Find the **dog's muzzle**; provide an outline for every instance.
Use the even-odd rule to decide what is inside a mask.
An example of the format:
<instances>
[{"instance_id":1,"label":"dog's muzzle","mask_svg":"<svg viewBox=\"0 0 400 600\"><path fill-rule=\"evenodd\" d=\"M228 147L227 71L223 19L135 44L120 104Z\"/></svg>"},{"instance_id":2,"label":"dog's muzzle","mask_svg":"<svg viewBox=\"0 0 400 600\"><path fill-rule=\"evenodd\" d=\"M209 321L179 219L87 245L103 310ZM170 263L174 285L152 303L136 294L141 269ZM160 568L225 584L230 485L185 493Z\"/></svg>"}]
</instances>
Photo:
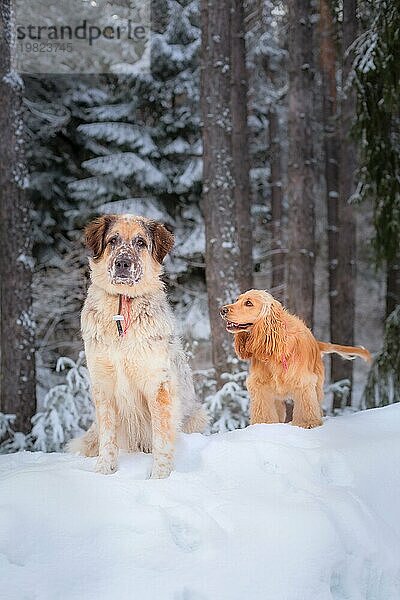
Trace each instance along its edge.
<instances>
[{"instance_id":1,"label":"dog's muzzle","mask_svg":"<svg viewBox=\"0 0 400 600\"><path fill-rule=\"evenodd\" d=\"M143 270L141 262L139 259L136 260L132 257L126 254L122 254L117 256L114 260L110 271L111 279L113 284L118 284L133 285L138 283L141 279L143 275Z\"/></svg>"}]
</instances>

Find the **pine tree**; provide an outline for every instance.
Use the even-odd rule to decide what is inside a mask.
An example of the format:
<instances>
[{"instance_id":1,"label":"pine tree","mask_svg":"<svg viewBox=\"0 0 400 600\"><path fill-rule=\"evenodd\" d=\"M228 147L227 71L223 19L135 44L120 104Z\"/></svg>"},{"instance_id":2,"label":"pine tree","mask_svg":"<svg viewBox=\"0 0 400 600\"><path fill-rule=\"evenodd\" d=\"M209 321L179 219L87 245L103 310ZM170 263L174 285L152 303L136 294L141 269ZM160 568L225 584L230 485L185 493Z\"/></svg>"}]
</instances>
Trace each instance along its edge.
<instances>
[{"instance_id":1,"label":"pine tree","mask_svg":"<svg viewBox=\"0 0 400 600\"><path fill-rule=\"evenodd\" d=\"M347 345L354 345L355 297L356 271L356 227L354 206L350 203L356 188L355 181L357 165L357 149L350 135L355 117L355 97L349 80L352 64L352 46L356 40L358 26L356 12L357 0L347 0L343 5L341 64L342 87L340 100L339 153L339 193L337 205L337 231L339 242L337 246L336 286L337 297L332 304L334 309L334 327L332 341ZM347 399L347 405L351 405L351 389L353 368L352 363L335 356L331 358L331 378L333 382L346 379L350 381L350 393ZM341 408L342 399L340 395L334 394L333 408Z\"/></svg>"},{"instance_id":2,"label":"pine tree","mask_svg":"<svg viewBox=\"0 0 400 600\"><path fill-rule=\"evenodd\" d=\"M338 221L339 215L339 152L340 144L338 126L337 79L337 32L332 7L328 0L320 0L320 18L319 22L320 42L320 64L322 91L322 116L324 131L324 153L327 215L328 223L328 264L329 286L330 326L330 339L334 340L337 336L338 324L341 318L341 300L339 291L338 270L338 249L341 242L339 235L339 225ZM335 380L331 373L331 381Z\"/></svg>"},{"instance_id":3,"label":"pine tree","mask_svg":"<svg viewBox=\"0 0 400 600\"><path fill-rule=\"evenodd\" d=\"M258 269L263 270L264 263L270 275L268 283L274 296L285 302L285 263L286 251L285 228L286 224L285 179L285 133L287 126L287 108L284 100L287 90L286 14L278 3L268 0L249 0L247 8L248 39L247 53L250 75L250 111L249 126L251 134L251 167L253 194L253 212L261 217L259 226L255 228L254 238ZM266 223L271 226L266 230Z\"/></svg>"},{"instance_id":4,"label":"pine tree","mask_svg":"<svg viewBox=\"0 0 400 600\"><path fill-rule=\"evenodd\" d=\"M232 155L235 184L234 189L234 200L236 211L235 215L238 239L238 243L240 250L238 278L241 291L251 289L253 280L253 265L252 254L253 246L251 216L251 193L249 172L250 166L248 124L248 76L246 63L245 24L245 17L243 0L234 0L232 4L231 21L230 59L232 131Z\"/></svg>"},{"instance_id":5,"label":"pine tree","mask_svg":"<svg viewBox=\"0 0 400 600\"><path fill-rule=\"evenodd\" d=\"M366 31L360 36L356 48L353 80L357 95L357 123L355 129L360 149L360 182L357 192L360 200L370 197L374 202L375 247L378 263L396 261L400 240L400 176L399 133L399 103L400 67L398 59L400 47L400 17L396 0L384 0L380 3L364 2L362 6L366 22Z\"/></svg>"},{"instance_id":6,"label":"pine tree","mask_svg":"<svg viewBox=\"0 0 400 600\"><path fill-rule=\"evenodd\" d=\"M244 71L244 43L240 44L241 58L237 56L237 49L233 53L233 45L238 43L237 34L244 35L243 15L236 3L232 8L229 3L204 0L201 4L202 28L202 60L201 105L203 121L204 171L203 202L206 236L206 275L209 303L213 360L218 386L223 382L222 375L230 371L233 355L232 343L219 316L221 306L230 302L249 284L252 278L252 261L248 246L248 233L243 237L240 221L250 223L250 199L248 177L240 167L237 182L235 168L241 159L247 166L247 129L246 110L238 114L237 100L237 88L233 86L234 68L233 61L241 62L240 72ZM246 107L246 86L243 82L241 94ZM242 198L238 197L236 186L239 190L247 187ZM247 257L247 266L243 262L243 257Z\"/></svg>"},{"instance_id":7,"label":"pine tree","mask_svg":"<svg viewBox=\"0 0 400 600\"><path fill-rule=\"evenodd\" d=\"M79 328L78 316L85 284L84 271L86 262L80 240L82 227L96 212L113 211L135 212L169 222L174 227L177 241L173 261L168 264L168 269L171 295L183 322L183 330L201 339L208 338L207 307L204 278L204 225L199 207L202 170L199 104L199 75L198 54L200 42L199 16L197 2L179 2L169 0L155 3L152 27L151 71L132 75L121 69L120 75L38 78L29 78L27 85L28 122L32 141L30 157L31 178L38 224L36 251L40 257L47 257L46 277L37 276L38 297L46 292L46 279L59 276L58 294L52 298L51 306L56 314L41 314L42 334L48 342L54 336L65 344L67 340L60 340ZM70 268L71 293L66 294L65 285L69 285L63 275ZM60 310L66 296L70 299L66 311Z\"/></svg>"},{"instance_id":8,"label":"pine tree","mask_svg":"<svg viewBox=\"0 0 400 600\"><path fill-rule=\"evenodd\" d=\"M349 79L351 68L351 46L356 37L357 25L355 2L348 2L343 5L340 23L334 13L335 6L324 0L320 0L320 17L319 22L320 44L320 65L322 89L322 117L324 129L324 151L328 232L329 303L330 307L330 336L333 341L349 345L354 345L355 295L355 211L350 201L355 189L356 150L350 134L355 112L354 95ZM331 361L331 381L348 381L350 392L347 397L347 404L351 405L351 389L353 366L351 362L332 356ZM344 398L335 392L333 400L333 409L340 409ZM340 94L338 98L338 82L341 76ZM341 61L337 60L341 45Z\"/></svg>"},{"instance_id":9,"label":"pine tree","mask_svg":"<svg viewBox=\"0 0 400 600\"><path fill-rule=\"evenodd\" d=\"M82 174L81 163L87 151L81 141L82 135L76 130L89 99L92 103L102 90L94 87L95 79L91 77L72 77L66 76L38 77L30 76L25 78L24 104L25 108L24 118L27 131L27 146L26 150L29 173L29 184L32 200L32 231L34 239L33 251L36 259L36 268L33 274L34 313L37 324L37 338L40 342L37 353L39 385L46 385L43 379L53 369L59 355L75 356L80 346L79 337L79 313L83 302L86 284L86 261L81 242L82 228L93 211L93 203L90 197L83 202L70 196L68 185Z\"/></svg>"},{"instance_id":10,"label":"pine tree","mask_svg":"<svg viewBox=\"0 0 400 600\"><path fill-rule=\"evenodd\" d=\"M398 305L388 318L385 325L384 341L383 348L375 359L373 366L370 372L364 395L364 404L365 408L373 408L390 404L396 402L400 402L400 346L399 342L400 320L400 305Z\"/></svg>"},{"instance_id":11,"label":"pine tree","mask_svg":"<svg viewBox=\"0 0 400 600\"><path fill-rule=\"evenodd\" d=\"M151 211L175 226L177 242L174 252L175 262L169 265L168 272L172 274L173 296L186 316L194 307L189 307L190 299L196 306L195 311L205 319L203 256L204 232L199 208L202 171L199 104L199 73L198 56L200 41L199 17L197 3L169 1L157 3L152 28L151 72L133 76L121 74L103 86L97 102L91 102L82 113L82 123L77 127L88 156L81 165L86 175L71 183L68 190L73 198L82 202L92 198L98 210L120 210L114 202L121 201L124 209L152 216ZM199 283L200 295L191 294L189 285L183 293L181 288L192 277Z\"/></svg>"},{"instance_id":12,"label":"pine tree","mask_svg":"<svg viewBox=\"0 0 400 600\"><path fill-rule=\"evenodd\" d=\"M358 191L360 201L371 197L374 203L375 249L378 264L387 263L387 309L393 309L386 322L383 350L377 357L371 371L366 390L366 407L378 406L399 400L399 351L400 329L399 308L400 300L399 263L400 231L400 123L399 100L400 68L398 58L400 50L400 16L397 3L393 0L385 0L379 3L363 2L361 9L366 22L366 29L356 45L354 68L354 83L357 95L357 124L355 131L360 146L360 180Z\"/></svg>"},{"instance_id":13,"label":"pine tree","mask_svg":"<svg viewBox=\"0 0 400 600\"><path fill-rule=\"evenodd\" d=\"M313 55L313 23L312 6L310 0L294 0L289 5L289 105L288 126L289 148L288 179L289 220L288 237L289 242L288 267L288 303L291 310L304 319L308 326L313 325L315 244L315 194L317 173L313 142L314 95L315 73Z\"/></svg>"},{"instance_id":14,"label":"pine tree","mask_svg":"<svg viewBox=\"0 0 400 600\"><path fill-rule=\"evenodd\" d=\"M7 414L16 414L15 426L22 431L28 431L30 427L30 419L34 413L36 405L35 352L34 338L35 328L32 310L32 272L33 268L31 227L30 220L31 202L27 189L27 178L24 151L25 141L22 114L22 103L23 83L20 77L12 68L13 34L13 2L6 0L0 6L0 96L2 100L2 108L0 116L0 188L1 192L0 215L0 241L1 329L0 410Z\"/></svg>"}]
</instances>

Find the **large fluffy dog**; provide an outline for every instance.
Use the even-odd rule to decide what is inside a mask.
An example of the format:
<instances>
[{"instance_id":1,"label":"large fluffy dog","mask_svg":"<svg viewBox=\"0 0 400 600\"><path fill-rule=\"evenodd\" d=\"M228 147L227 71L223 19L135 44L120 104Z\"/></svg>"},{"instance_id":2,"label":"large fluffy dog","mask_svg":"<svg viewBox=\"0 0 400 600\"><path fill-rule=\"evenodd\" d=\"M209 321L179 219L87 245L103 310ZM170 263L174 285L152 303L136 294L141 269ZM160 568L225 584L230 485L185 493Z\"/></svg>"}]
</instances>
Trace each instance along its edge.
<instances>
[{"instance_id":1,"label":"large fluffy dog","mask_svg":"<svg viewBox=\"0 0 400 600\"><path fill-rule=\"evenodd\" d=\"M85 241L92 254L90 259L91 283L81 316L82 332L92 387L92 395L96 410L96 421L84 436L71 441L68 449L89 456L98 456L96 471L106 474L111 473L117 468L118 449L153 451L152 478L161 478L169 475L173 466L174 443L176 431L181 428L185 432L203 431L207 422L206 414L195 398L191 373L178 336L173 318L160 277L163 259L172 248L174 241L173 235L161 224L145 218L128 215L106 215L94 220L85 230Z\"/></svg>"},{"instance_id":2,"label":"large fluffy dog","mask_svg":"<svg viewBox=\"0 0 400 600\"><path fill-rule=\"evenodd\" d=\"M317 341L301 319L287 312L280 303L264 290L251 290L241 295L235 303L221 308L221 315L226 321L226 328L228 332L235 334L235 350L240 359L250 359L251 363L247 386L250 397L250 416L251 424L285 422L285 400L290 398L294 401L293 418L292 424L306 428L312 428L322 424L322 414L321 405L323 398L324 368L322 360L322 354L336 353L347 359L352 359L359 356L368 361L372 360L370 353L362 347L343 346Z\"/></svg>"}]
</instances>

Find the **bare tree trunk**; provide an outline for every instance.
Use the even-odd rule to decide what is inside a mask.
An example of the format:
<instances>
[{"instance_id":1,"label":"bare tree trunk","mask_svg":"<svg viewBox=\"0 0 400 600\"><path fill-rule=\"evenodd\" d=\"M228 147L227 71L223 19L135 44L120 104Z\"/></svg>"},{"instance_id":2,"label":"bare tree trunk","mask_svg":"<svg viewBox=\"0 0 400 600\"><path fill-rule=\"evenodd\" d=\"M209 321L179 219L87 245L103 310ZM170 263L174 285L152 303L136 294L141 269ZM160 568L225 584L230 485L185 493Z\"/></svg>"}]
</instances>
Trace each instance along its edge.
<instances>
[{"instance_id":1,"label":"bare tree trunk","mask_svg":"<svg viewBox=\"0 0 400 600\"><path fill-rule=\"evenodd\" d=\"M396 306L400 304L400 250L395 259L387 265L386 282L387 285L386 290L386 318L395 310Z\"/></svg>"},{"instance_id":2,"label":"bare tree trunk","mask_svg":"<svg viewBox=\"0 0 400 600\"><path fill-rule=\"evenodd\" d=\"M29 197L24 188L22 118L22 81L12 68L11 59L11 25L13 16L11 0L3 0L0 10L0 94L2 109L0 113L0 188L1 200L0 213L1 337L0 412L17 415L14 429L26 432L31 428L30 420L36 409L35 392L34 331L32 316L32 298L31 294L32 272L32 247Z\"/></svg>"},{"instance_id":3,"label":"bare tree trunk","mask_svg":"<svg viewBox=\"0 0 400 600\"><path fill-rule=\"evenodd\" d=\"M321 71L324 137L326 196L328 224L328 262L329 284L330 324L330 339L334 340L340 327L341 313L341 300L338 288L338 258L339 236L338 210L339 198L339 180L338 159L339 137L337 119L337 95L335 30L331 6L329 0L320 0L320 65ZM341 402L338 397L335 402ZM331 379L335 380L332 374Z\"/></svg>"},{"instance_id":4,"label":"bare tree trunk","mask_svg":"<svg viewBox=\"0 0 400 600\"><path fill-rule=\"evenodd\" d=\"M271 282L273 295L281 301L284 301L285 289L285 257L283 251L282 228L283 206L282 167L281 158L281 150L279 120L276 107L270 106L268 115L269 125L269 150L270 172L271 208L271 249L272 253L271 260L272 275Z\"/></svg>"},{"instance_id":5,"label":"bare tree trunk","mask_svg":"<svg viewBox=\"0 0 400 600\"><path fill-rule=\"evenodd\" d=\"M352 55L348 53L348 49L354 41L357 35L356 0L347 0L343 4L342 61L342 93L340 119L339 189L338 216L338 232L337 275L336 279L337 301L336 306L337 318L335 324L335 329L332 333L332 342L348 345L354 345L355 293L356 265L355 261L356 247L356 231L354 209L348 202L355 190L355 173L357 165L357 155L356 148L350 137L350 133L355 116L355 94L346 84L352 63ZM331 374L332 382L348 378L352 384L353 370L352 362L344 361L337 357L332 357L331 368ZM341 408L341 396L334 396L333 408ZM351 391L346 404L351 406Z\"/></svg>"},{"instance_id":6,"label":"bare tree trunk","mask_svg":"<svg viewBox=\"0 0 400 600\"><path fill-rule=\"evenodd\" d=\"M267 105L268 113L268 153L267 160L270 169L269 182L270 190L271 232L271 292L278 299L286 305L285 291L286 257L284 245L283 227L284 209L283 203L284 199L283 189L284 191L282 163L283 158L282 145L282 139L283 133L280 128L278 107L283 98L282 89L278 92L280 69L273 58L266 53L261 63L271 89L271 96ZM273 15L263 17L263 10L269 11L270 7L266 7L265 2L259 0L255 5L253 16L254 22L254 30L258 26L264 33L266 28L272 28Z\"/></svg>"},{"instance_id":7,"label":"bare tree trunk","mask_svg":"<svg viewBox=\"0 0 400 600\"><path fill-rule=\"evenodd\" d=\"M314 92L313 46L312 11L311 0L293 0L289 5L289 108L288 123L289 145L288 184L289 211L288 216L288 303L291 310L304 319L308 326L313 325L315 244L314 235L315 224L314 207L314 191L317 186L317 170L313 153L313 134L312 120L314 112Z\"/></svg>"},{"instance_id":8,"label":"bare tree trunk","mask_svg":"<svg viewBox=\"0 0 400 600\"><path fill-rule=\"evenodd\" d=\"M242 289L250 285L252 272L249 204L247 144L246 79L244 73L244 57L235 57L240 83L235 80L232 71L232 34L235 33L234 43L244 52L243 25L240 21L243 16L240 9L231 10L231 3L225 1L203 0L201 12L202 24L202 55L201 104L203 123L203 205L206 233L206 272L212 340L213 363L215 368L217 381L221 385L221 374L231 370L230 363L233 353L232 339L226 332L219 314L220 307L236 298ZM239 151L245 162L240 166L238 155ZM239 94L242 94L241 101L244 106L240 106ZM239 188L236 191L236 174Z\"/></svg>"},{"instance_id":9,"label":"bare tree trunk","mask_svg":"<svg viewBox=\"0 0 400 600\"><path fill-rule=\"evenodd\" d=\"M248 142L247 109L248 78L246 64L245 32L244 21L244 12L242 0L233 0L231 16L231 100L232 122L232 146L233 170L235 183L234 192L238 240L240 251L240 265L238 276L241 292L245 291L252 287L253 276L252 267L252 234L250 206L251 202L249 175L249 157Z\"/></svg>"}]
</instances>

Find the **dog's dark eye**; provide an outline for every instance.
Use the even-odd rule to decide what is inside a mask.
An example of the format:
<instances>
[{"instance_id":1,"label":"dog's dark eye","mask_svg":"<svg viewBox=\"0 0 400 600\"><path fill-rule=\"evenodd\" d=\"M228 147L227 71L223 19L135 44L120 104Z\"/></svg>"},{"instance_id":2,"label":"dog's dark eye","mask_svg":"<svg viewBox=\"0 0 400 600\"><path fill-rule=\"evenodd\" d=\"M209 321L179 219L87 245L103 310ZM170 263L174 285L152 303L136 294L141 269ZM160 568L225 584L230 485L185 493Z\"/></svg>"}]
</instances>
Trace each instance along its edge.
<instances>
[{"instance_id":1,"label":"dog's dark eye","mask_svg":"<svg viewBox=\"0 0 400 600\"><path fill-rule=\"evenodd\" d=\"M114 247L117 241L117 239L118 238L114 237L110 239L109 242L108 242L111 247Z\"/></svg>"},{"instance_id":2,"label":"dog's dark eye","mask_svg":"<svg viewBox=\"0 0 400 600\"><path fill-rule=\"evenodd\" d=\"M250 300L246 300L245 302L245 306L247 306L252 307L253 305L253 304Z\"/></svg>"},{"instance_id":3,"label":"dog's dark eye","mask_svg":"<svg viewBox=\"0 0 400 600\"><path fill-rule=\"evenodd\" d=\"M136 246L140 248L145 248L147 246L146 241L140 238L136 240Z\"/></svg>"}]
</instances>

